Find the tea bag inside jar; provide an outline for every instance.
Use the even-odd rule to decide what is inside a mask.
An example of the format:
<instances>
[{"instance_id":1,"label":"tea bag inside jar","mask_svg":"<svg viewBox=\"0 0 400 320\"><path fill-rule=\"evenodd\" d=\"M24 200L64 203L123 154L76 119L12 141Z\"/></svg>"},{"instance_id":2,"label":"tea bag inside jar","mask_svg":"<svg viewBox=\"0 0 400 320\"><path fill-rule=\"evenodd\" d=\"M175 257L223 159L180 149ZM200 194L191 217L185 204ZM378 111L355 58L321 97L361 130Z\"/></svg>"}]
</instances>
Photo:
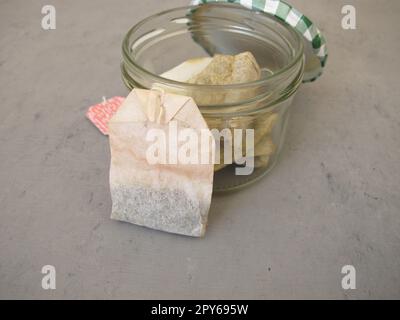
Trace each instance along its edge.
<instances>
[{"instance_id":1,"label":"tea bag inside jar","mask_svg":"<svg viewBox=\"0 0 400 320\"><path fill-rule=\"evenodd\" d=\"M236 55L229 55L217 54L212 57L194 58L184 62L174 68L163 73L160 76L171 80L193 84L204 85L221 85L245 83L259 80L261 76L261 70L256 60L251 52L244 52ZM193 97L198 105L208 105L226 103L233 103L250 98L255 94L255 89L237 89L224 92L213 93L195 89L187 94Z\"/></svg>"},{"instance_id":2,"label":"tea bag inside jar","mask_svg":"<svg viewBox=\"0 0 400 320\"><path fill-rule=\"evenodd\" d=\"M157 90L146 90L134 89L128 96L109 124L109 131L111 155L110 176L110 187L112 199L112 219L123 221L168 232L197 237L204 236L212 193L214 140L197 106L192 98L173 94L164 93ZM194 134L199 138L197 144L198 154L197 158L192 154L189 161L182 163L180 155L187 154L181 150L186 142L181 141L182 132ZM166 137L163 141L155 138ZM158 146L157 152L153 152Z\"/></svg>"},{"instance_id":3,"label":"tea bag inside jar","mask_svg":"<svg viewBox=\"0 0 400 320\"><path fill-rule=\"evenodd\" d=\"M262 74L261 69L252 53L247 51L236 55L229 55L217 54L212 57L195 58L186 61L160 75L160 76L168 79L192 84L205 85L226 85L243 83L255 81L260 79ZM254 154L256 167L267 166L270 158L276 149L271 137L272 130L278 120L278 114L274 112L268 112L260 115L256 118L243 116L231 118L228 125L226 120L222 118L217 118L207 119L211 128L222 130L226 127L241 129L255 129L255 150ZM250 89L237 89L226 92L209 93L205 94L201 89L188 90L185 94L192 96L199 105L226 104L238 102L251 98L257 94L257 89L252 88ZM216 164L214 170L219 171L231 163L223 163ZM220 160L224 158L224 153L221 147ZM233 146L235 141L228 142Z\"/></svg>"}]
</instances>

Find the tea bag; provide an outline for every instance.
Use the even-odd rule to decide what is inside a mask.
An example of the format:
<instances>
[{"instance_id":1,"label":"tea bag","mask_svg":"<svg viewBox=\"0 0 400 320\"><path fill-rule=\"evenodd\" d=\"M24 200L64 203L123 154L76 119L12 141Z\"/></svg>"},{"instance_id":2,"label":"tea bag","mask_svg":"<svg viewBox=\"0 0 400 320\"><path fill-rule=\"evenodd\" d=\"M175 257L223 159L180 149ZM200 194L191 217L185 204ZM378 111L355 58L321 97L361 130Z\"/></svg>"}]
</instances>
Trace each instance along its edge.
<instances>
[{"instance_id":1,"label":"tea bag","mask_svg":"<svg viewBox=\"0 0 400 320\"><path fill-rule=\"evenodd\" d=\"M213 153L215 149L215 144L211 133L197 106L192 98L153 90L134 89L128 96L118 111L109 122L109 131L111 155L110 176L110 187L112 199L112 219L124 221L143 226L168 232L197 237L203 236L206 229L208 213L211 201L213 178ZM198 142L199 150L198 159L209 159L209 162L192 162L183 164L178 161L172 161L182 144L173 139L173 132L172 128L176 128L177 137L186 129L205 139ZM156 156L163 158L160 154L165 150L165 162L149 163L149 151L154 145L154 141L149 138L149 133L162 133L166 138ZM203 149L204 144L209 147Z\"/></svg>"},{"instance_id":2,"label":"tea bag","mask_svg":"<svg viewBox=\"0 0 400 320\"><path fill-rule=\"evenodd\" d=\"M211 85L238 84L258 80L261 74L260 68L257 63L253 55L249 52L244 52L234 56L217 54L212 59L202 71L192 76L188 81L189 83Z\"/></svg>"},{"instance_id":3,"label":"tea bag","mask_svg":"<svg viewBox=\"0 0 400 320\"><path fill-rule=\"evenodd\" d=\"M236 55L227 55L217 54L212 57L207 57L190 59L171 69L159 76L176 81L202 85L218 85L237 84L259 80L261 75L261 70L251 52L244 52ZM244 89L237 89L235 90L215 93L211 92L206 93L198 90L186 93L193 97L198 105L205 105L227 103L234 103L249 98L254 94L254 90Z\"/></svg>"},{"instance_id":4,"label":"tea bag","mask_svg":"<svg viewBox=\"0 0 400 320\"><path fill-rule=\"evenodd\" d=\"M172 80L194 84L205 85L223 85L243 83L259 80L261 76L261 70L255 58L251 52L244 52L237 55L227 55L217 54L212 57L196 58L188 60L160 75L163 77ZM271 155L275 152L275 147L270 136L273 128L278 119L278 113L264 113L257 118L244 116L230 119L228 124L224 119L215 118L206 120L211 128L215 128L222 131L225 127L243 129L255 129L255 159L256 167L267 166ZM194 90L185 94L192 96L199 105L205 105L238 102L250 98L256 94L256 89L248 89L244 90L237 89L228 92L216 93L205 93L200 90ZM218 171L230 164L221 162L225 158L222 146L220 149L220 163L215 165L214 170ZM235 141L228 142L233 146Z\"/></svg>"}]
</instances>

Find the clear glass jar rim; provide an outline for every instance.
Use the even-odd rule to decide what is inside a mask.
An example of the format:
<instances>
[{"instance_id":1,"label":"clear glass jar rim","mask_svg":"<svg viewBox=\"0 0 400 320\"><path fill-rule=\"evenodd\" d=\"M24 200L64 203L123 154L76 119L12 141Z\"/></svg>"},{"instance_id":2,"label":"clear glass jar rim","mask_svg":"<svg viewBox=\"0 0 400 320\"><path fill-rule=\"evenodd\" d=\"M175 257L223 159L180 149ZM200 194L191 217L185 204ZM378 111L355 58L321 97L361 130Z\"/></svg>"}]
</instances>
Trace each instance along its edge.
<instances>
[{"instance_id":1,"label":"clear glass jar rim","mask_svg":"<svg viewBox=\"0 0 400 320\"><path fill-rule=\"evenodd\" d=\"M123 39L122 50L124 61L130 63L135 68L154 79L156 83L169 86L183 88L200 88L203 90L214 90L219 88L223 90L232 89L241 89L254 86L264 85L292 69L301 59L304 53L304 46L299 34L294 29L278 19L265 13L260 12L260 14L264 14L288 30L296 39L299 46L298 51L289 63L282 68L270 75L262 79L250 82L226 85L204 85L185 83L167 79L160 76L149 71L138 64L132 59L129 53L129 40L131 35L146 23L156 18L175 11L184 10L190 11L199 6L185 6L183 7L178 7L163 11L150 16L142 20L131 28ZM223 3L219 4L214 2L212 6L222 6L229 10L231 7L237 10L250 10L245 7Z\"/></svg>"}]
</instances>

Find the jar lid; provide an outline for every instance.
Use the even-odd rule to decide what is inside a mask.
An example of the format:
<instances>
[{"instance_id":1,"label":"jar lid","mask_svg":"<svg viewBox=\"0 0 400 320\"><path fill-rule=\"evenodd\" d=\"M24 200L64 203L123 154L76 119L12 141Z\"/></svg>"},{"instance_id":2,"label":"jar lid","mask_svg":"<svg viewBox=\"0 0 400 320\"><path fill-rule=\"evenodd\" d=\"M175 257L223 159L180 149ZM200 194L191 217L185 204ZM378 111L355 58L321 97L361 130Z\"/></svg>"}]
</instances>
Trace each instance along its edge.
<instances>
[{"instance_id":1,"label":"jar lid","mask_svg":"<svg viewBox=\"0 0 400 320\"><path fill-rule=\"evenodd\" d=\"M261 11L274 16L292 27L302 35L305 50L306 64L304 74L303 82L311 82L317 79L322 73L327 61L328 55L327 47L325 38L321 32L311 20L300 12L285 2L280 0L192 0L190 4L195 5L217 2L234 3L240 4L249 9Z\"/></svg>"}]
</instances>

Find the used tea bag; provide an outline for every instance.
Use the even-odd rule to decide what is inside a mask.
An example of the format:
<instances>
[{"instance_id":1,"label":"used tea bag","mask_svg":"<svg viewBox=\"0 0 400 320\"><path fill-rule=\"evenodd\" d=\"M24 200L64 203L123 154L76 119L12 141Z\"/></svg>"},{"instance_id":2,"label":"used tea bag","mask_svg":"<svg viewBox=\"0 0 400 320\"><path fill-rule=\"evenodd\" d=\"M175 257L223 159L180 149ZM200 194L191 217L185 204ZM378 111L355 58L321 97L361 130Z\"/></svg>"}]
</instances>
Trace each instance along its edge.
<instances>
[{"instance_id":1,"label":"used tea bag","mask_svg":"<svg viewBox=\"0 0 400 320\"><path fill-rule=\"evenodd\" d=\"M110 121L109 126L110 147L111 151L110 180L110 187L112 199L112 219L124 221L143 226L168 232L197 237L203 236L206 229L208 213L211 201L213 178L213 154L215 143L206 123L193 99L189 97L166 93L155 90L134 89L128 96L118 111ZM169 161L180 146L179 142L173 145L173 123L177 131L177 137L185 130L191 129L199 138L202 134L209 148L199 148L199 154L198 159L212 159L207 162L192 162L183 164L179 162ZM166 140L157 155L162 151L166 151L166 162L149 163L148 153L154 141L148 137L151 131L165 134Z\"/></svg>"}]
</instances>

